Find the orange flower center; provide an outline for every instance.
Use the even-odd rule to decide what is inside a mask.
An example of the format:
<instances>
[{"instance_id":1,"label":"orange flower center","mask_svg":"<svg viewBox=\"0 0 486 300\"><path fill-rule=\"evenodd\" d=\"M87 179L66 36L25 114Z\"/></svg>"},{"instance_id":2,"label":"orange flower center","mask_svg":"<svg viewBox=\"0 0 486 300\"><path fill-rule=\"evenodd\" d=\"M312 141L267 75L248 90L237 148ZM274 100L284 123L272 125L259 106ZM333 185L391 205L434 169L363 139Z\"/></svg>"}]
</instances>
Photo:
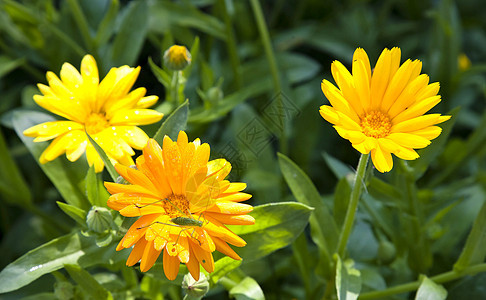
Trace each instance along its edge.
<instances>
[{"instance_id":1,"label":"orange flower center","mask_svg":"<svg viewBox=\"0 0 486 300\"><path fill-rule=\"evenodd\" d=\"M361 117L361 121L360 125L362 129L364 134L369 137L378 138L382 138L387 136L390 132L392 124L388 116L380 111L372 111Z\"/></svg>"},{"instance_id":2,"label":"orange flower center","mask_svg":"<svg viewBox=\"0 0 486 300\"><path fill-rule=\"evenodd\" d=\"M98 133L109 126L109 124L104 114L100 113L92 113L88 118L86 122L85 121L85 126L86 130L90 135Z\"/></svg>"},{"instance_id":3,"label":"orange flower center","mask_svg":"<svg viewBox=\"0 0 486 300\"><path fill-rule=\"evenodd\" d=\"M179 217L189 217L190 215L189 206L189 202L185 196L181 195L175 195L173 194L167 197L168 201L163 201L163 205L166 213L168 215L172 218Z\"/></svg>"}]
</instances>

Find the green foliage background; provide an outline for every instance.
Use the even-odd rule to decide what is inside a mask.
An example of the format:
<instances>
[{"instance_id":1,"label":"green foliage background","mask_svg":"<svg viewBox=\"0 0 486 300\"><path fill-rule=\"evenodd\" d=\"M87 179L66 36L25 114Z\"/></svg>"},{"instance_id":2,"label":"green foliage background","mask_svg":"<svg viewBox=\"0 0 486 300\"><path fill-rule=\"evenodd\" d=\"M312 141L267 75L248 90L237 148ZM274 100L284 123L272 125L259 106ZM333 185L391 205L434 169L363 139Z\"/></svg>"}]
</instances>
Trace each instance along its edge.
<instances>
[{"instance_id":1,"label":"green foliage background","mask_svg":"<svg viewBox=\"0 0 486 300\"><path fill-rule=\"evenodd\" d=\"M175 283L166 281L159 263L144 275L137 269L123 266L128 251L113 251L128 223L113 212L111 228L101 233L88 230L85 219L92 206L105 208L107 195L100 181L112 179L106 170L103 178L88 169L85 159L71 164L63 157L40 167L35 160L47 144L32 144L32 139L20 135L24 128L55 118L33 103L37 83L46 83L45 71L58 72L65 61L78 68L84 54L91 54L96 58L102 78L111 67L140 65L143 70L135 85L148 88L148 94L160 96L155 109L166 114L161 123L142 128L151 136L172 136L185 127L190 139L200 138L211 145L212 158L225 157L234 165L230 180L246 181L258 223L251 228L236 229L249 244L238 251L244 259L242 263L223 258L217 262L217 270L209 279L211 287L208 297L288 299L313 299L336 296L340 299L375 298L484 299L486 227L485 187L486 179L486 128L485 97L486 19L482 1L416 1L326 1L188 0L184 1L142 0L127 1L111 0L0 0L0 254L1 299L105 299L146 299L182 298L180 288L184 267ZM396 161L393 171L383 175L369 167L346 257L333 256L351 192L353 174L360 155L319 116L318 106L328 103L320 90L320 80L331 79L330 64L335 58L349 67L355 47L364 47L373 65L383 48L401 47L402 59L415 58L423 61L423 72L441 83L442 102L433 110L454 117L442 125L443 134L420 152L421 158L411 162ZM163 52L173 44L187 45L194 61L182 74L184 80L174 89L171 72L163 66ZM459 68L459 56L466 55L472 63L468 69Z\"/></svg>"}]
</instances>

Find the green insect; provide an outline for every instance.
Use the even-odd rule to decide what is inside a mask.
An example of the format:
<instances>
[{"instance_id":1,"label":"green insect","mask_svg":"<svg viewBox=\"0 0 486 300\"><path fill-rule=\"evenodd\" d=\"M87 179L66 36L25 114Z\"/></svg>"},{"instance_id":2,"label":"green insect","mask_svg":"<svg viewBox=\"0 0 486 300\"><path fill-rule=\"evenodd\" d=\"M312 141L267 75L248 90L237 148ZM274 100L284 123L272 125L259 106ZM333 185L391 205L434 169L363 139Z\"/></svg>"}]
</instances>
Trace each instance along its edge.
<instances>
[{"instance_id":1,"label":"green insect","mask_svg":"<svg viewBox=\"0 0 486 300\"><path fill-rule=\"evenodd\" d=\"M174 217L176 218L172 218L171 221L172 222L177 225L184 226L198 227L202 227L203 225L203 221L200 220L187 217Z\"/></svg>"}]
</instances>

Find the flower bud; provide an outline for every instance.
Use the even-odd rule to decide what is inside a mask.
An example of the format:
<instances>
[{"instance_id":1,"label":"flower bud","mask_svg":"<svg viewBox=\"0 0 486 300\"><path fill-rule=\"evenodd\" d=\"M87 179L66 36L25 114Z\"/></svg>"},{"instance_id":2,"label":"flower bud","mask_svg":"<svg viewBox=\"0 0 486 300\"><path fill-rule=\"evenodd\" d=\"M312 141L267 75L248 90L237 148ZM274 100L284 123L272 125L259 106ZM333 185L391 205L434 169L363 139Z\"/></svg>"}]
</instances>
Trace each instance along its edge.
<instances>
[{"instance_id":1,"label":"flower bud","mask_svg":"<svg viewBox=\"0 0 486 300\"><path fill-rule=\"evenodd\" d=\"M377 252L379 262L384 264L388 264L394 261L396 257L396 249L393 243L392 243L388 241L383 241L379 243L378 250L378 254Z\"/></svg>"},{"instance_id":2,"label":"flower bud","mask_svg":"<svg viewBox=\"0 0 486 300\"><path fill-rule=\"evenodd\" d=\"M201 299L209 290L209 283L206 277L203 273L200 273L200 277L198 281L197 281L192 277L190 273L189 273L184 276L182 283L182 288L186 295L187 296L183 299Z\"/></svg>"},{"instance_id":3,"label":"flower bud","mask_svg":"<svg viewBox=\"0 0 486 300\"><path fill-rule=\"evenodd\" d=\"M175 71L180 71L187 67L191 62L191 55L185 46L174 45L165 51L163 59L164 59L164 62L168 69Z\"/></svg>"},{"instance_id":4,"label":"flower bud","mask_svg":"<svg viewBox=\"0 0 486 300\"><path fill-rule=\"evenodd\" d=\"M97 233L100 233L112 228L113 221L112 216L109 210L105 208L93 206L87 215L86 220L87 225L89 230L91 230Z\"/></svg>"}]
</instances>

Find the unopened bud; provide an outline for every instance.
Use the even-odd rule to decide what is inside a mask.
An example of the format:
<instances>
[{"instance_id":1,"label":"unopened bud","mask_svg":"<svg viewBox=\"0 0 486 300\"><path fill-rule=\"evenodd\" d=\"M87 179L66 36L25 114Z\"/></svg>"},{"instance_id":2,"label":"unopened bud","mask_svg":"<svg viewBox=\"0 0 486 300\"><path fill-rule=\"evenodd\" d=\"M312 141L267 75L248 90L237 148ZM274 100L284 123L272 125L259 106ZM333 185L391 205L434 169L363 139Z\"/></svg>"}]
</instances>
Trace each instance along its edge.
<instances>
[{"instance_id":1,"label":"unopened bud","mask_svg":"<svg viewBox=\"0 0 486 300\"><path fill-rule=\"evenodd\" d=\"M95 232L100 233L112 228L113 221L112 216L109 210L105 208L93 206L87 215L86 220L87 225L89 230L91 230Z\"/></svg>"},{"instance_id":2,"label":"unopened bud","mask_svg":"<svg viewBox=\"0 0 486 300\"><path fill-rule=\"evenodd\" d=\"M183 299L189 300L190 299L201 299L209 290L209 283L205 275L201 272L198 282L193 278L190 273L189 273L184 276L182 283L182 288L187 296Z\"/></svg>"},{"instance_id":3,"label":"unopened bud","mask_svg":"<svg viewBox=\"0 0 486 300\"><path fill-rule=\"evenodd\" d=\"M165 51L163 59L164 59L164 62L168 69L175 71L180 71L187 67L191 62L191 55L185 46L174 45Z\"/></svg>"},{"instance_id":4,"label":"unopened bud","mask_svg":"<svg viewBox=\"0 0 486 300\"><path fill-rule=\"evenodd\" d=\"M378 258L379 262L384 264L388 264L394 261L396 257L396 249L393 243L392 243L388 241L383 241L379 243L378 250Z\"/></svg>"}]
</instances>

